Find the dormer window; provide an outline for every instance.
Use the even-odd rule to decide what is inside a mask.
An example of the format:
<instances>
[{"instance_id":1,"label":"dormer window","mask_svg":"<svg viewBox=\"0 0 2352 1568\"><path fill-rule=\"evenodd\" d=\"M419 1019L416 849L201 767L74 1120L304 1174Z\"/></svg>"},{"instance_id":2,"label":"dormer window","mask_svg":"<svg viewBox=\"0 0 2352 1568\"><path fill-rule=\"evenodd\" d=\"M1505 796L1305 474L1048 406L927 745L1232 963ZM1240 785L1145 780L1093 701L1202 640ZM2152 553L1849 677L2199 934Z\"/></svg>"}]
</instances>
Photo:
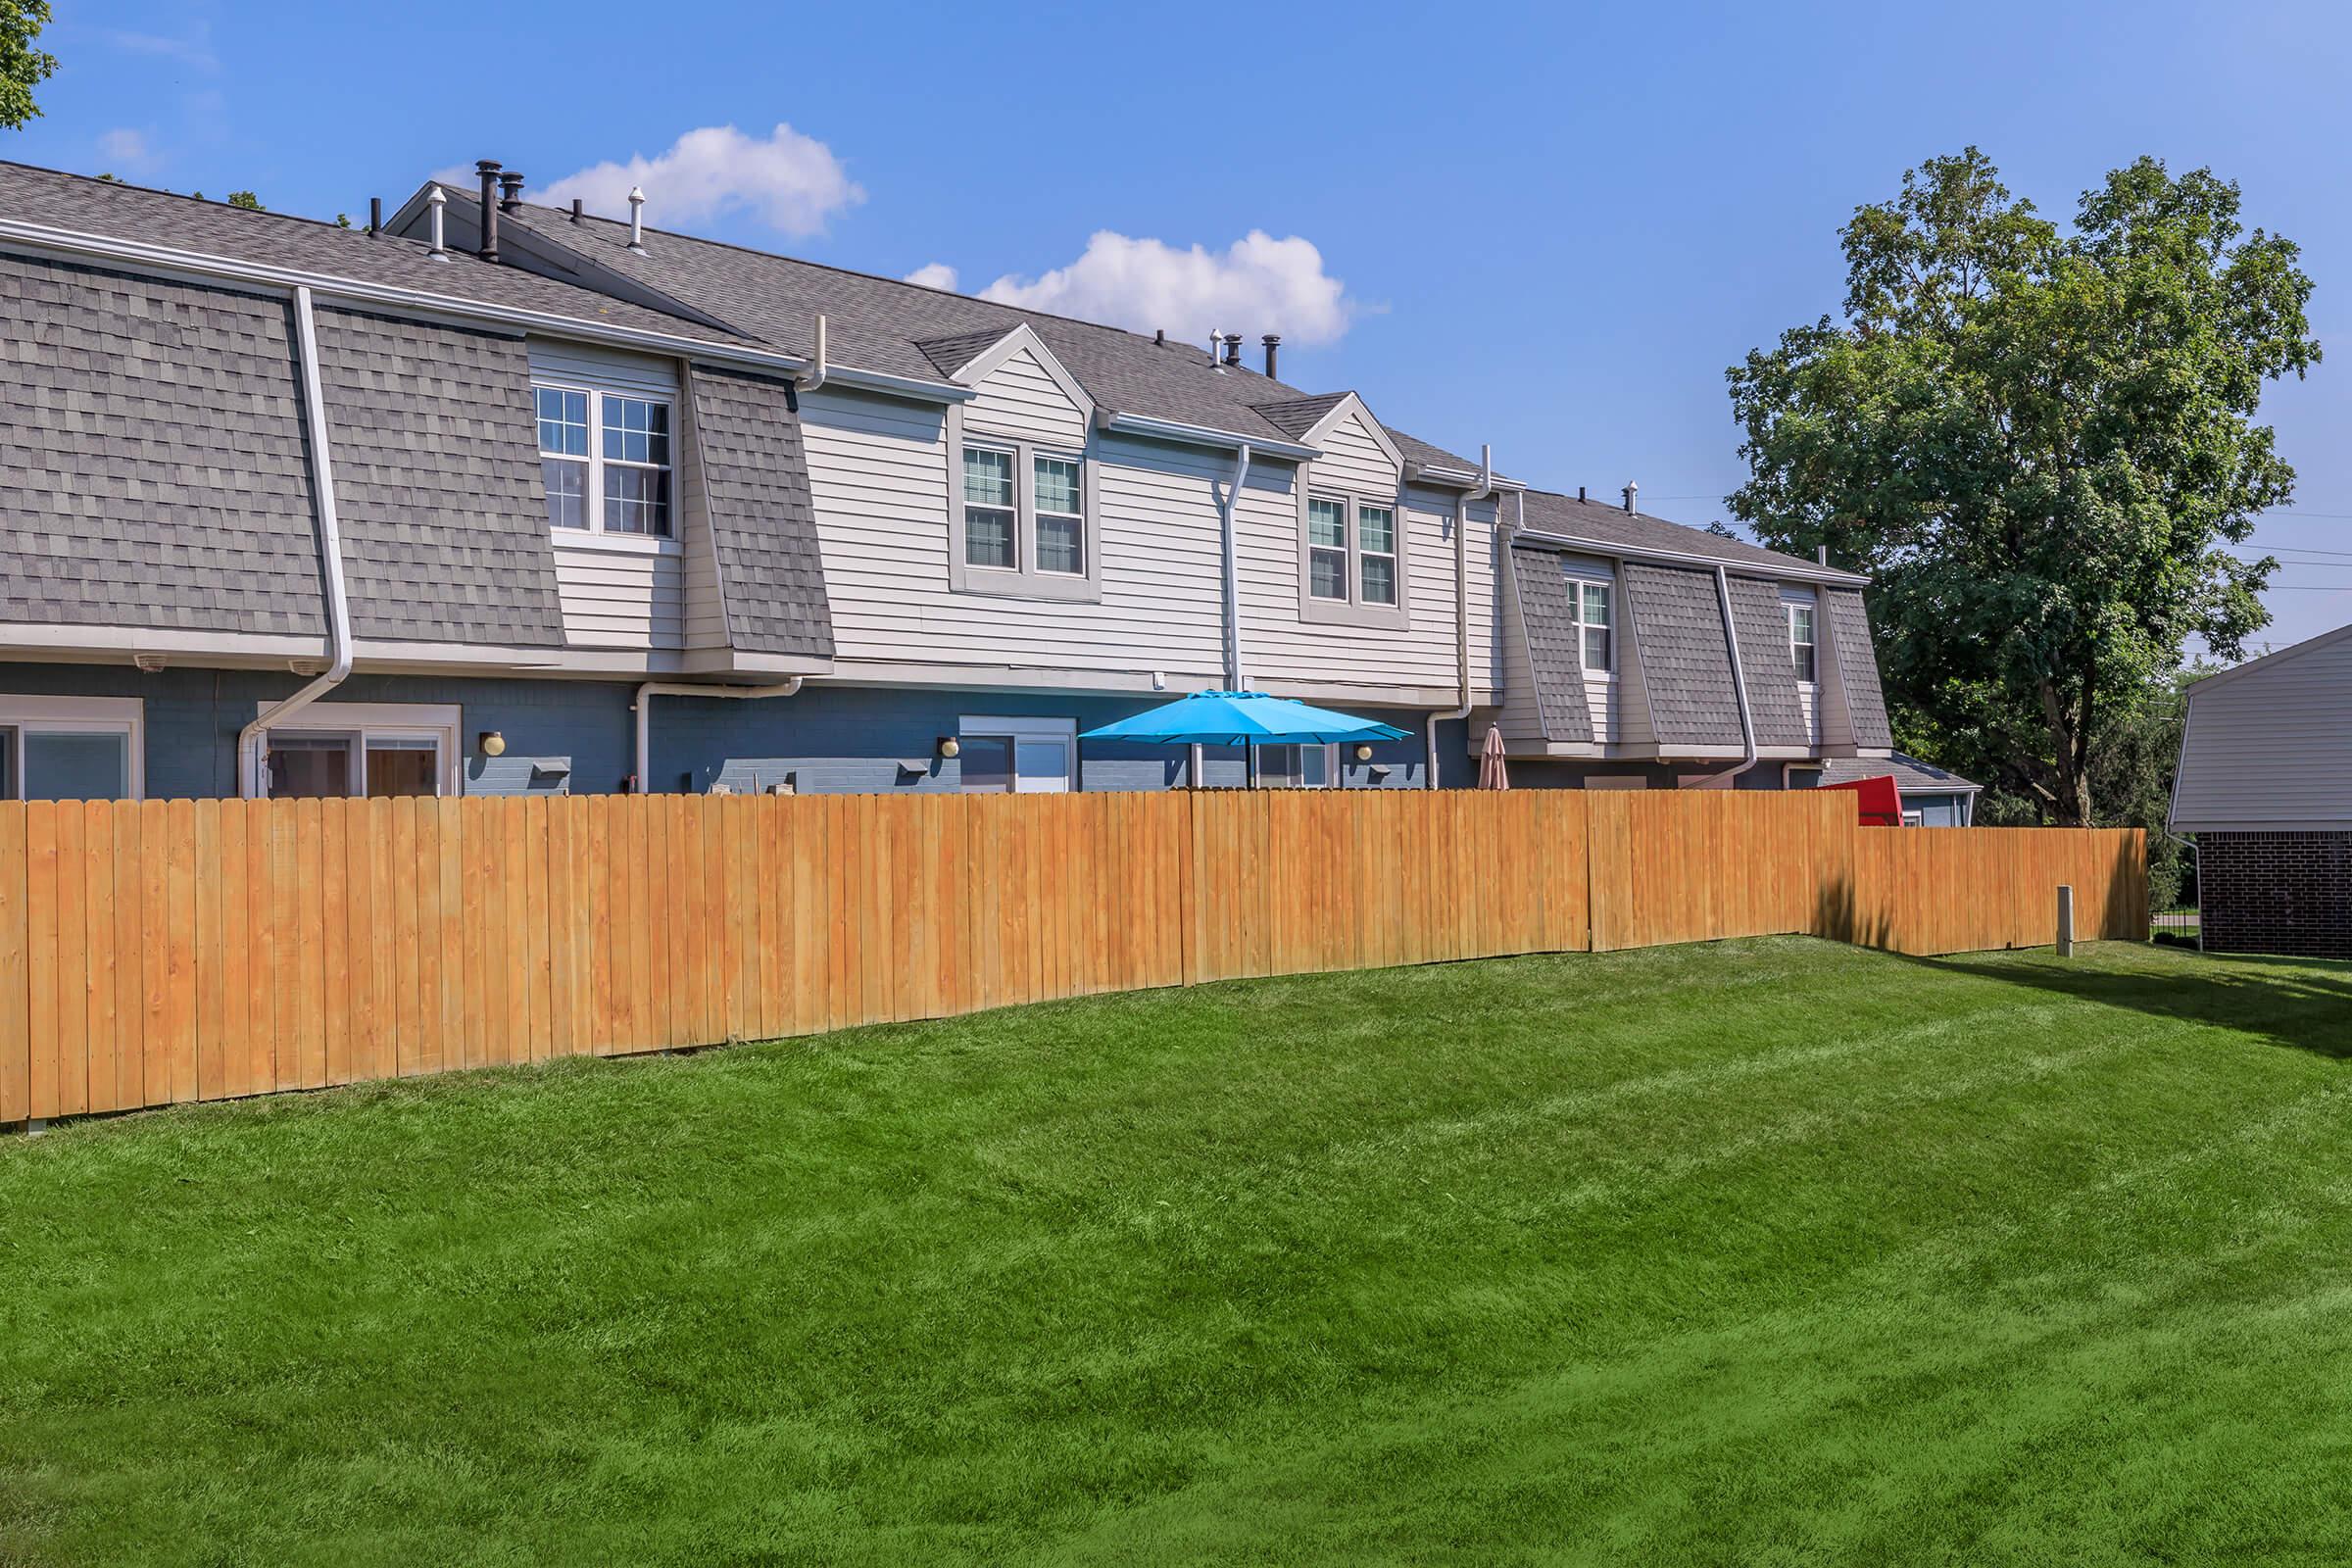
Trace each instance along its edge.
<instances>
[{"instance_id":1,"label":"dormer window","mask_svg":"<svg viewBox=\"0 0 2352 1568\"><path fill-rule=\"evenodd\" d=\"M533 387L545 500L552 528L657 537L672 535L670 405L665 401L589 387L540 384Z\"/></svg>"},{"instance_id":2,"label":"dormer window","mask_svg":"<svg viewBox=\"0 0 2352 1568\"><path fill-rule=\"evenodd\" d=\"M1787 616L1791 663L1797 680L1802 684L1814 684L1817 678L1817 651L1815 627L1815 608L1810 604L1786 603L1784 607Z\"/></svg>"},{"instance_id":3,"label":"dormer window","mask_svg":"<svg viewBox=\"0 0 2352 1568\"><path fill-rule=\"evenodd\" d=\"M1588 673L1604 674L1613 672L1613 584L1606 581L1586 580L1571 576L1568 583L1571 614L1577 628L1582 665Z\"/></svg>"}]
</instances>

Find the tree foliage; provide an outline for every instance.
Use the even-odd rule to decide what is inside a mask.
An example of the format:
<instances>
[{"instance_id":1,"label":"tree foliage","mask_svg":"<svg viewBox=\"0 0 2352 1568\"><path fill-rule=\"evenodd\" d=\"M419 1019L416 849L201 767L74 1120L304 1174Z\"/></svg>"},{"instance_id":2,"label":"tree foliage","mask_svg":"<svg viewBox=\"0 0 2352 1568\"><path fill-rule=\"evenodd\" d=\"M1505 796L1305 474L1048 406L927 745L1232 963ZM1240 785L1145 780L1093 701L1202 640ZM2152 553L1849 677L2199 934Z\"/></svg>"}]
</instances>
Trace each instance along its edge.
<instances>
[{"instance_id":1,"label":"tree foliage","mask_svg":"<svg viewBox=\"0 0 2352 1568\"><path fill-rule=\"evenodd\" d=\"M49 0L0 0L0 127L21 128L40 112L33 95L36 87L56 73L58 63L54 57L34 47L39 34L52 18Z\"/></svg>"},{"instance_id":2,"label":"tree foliage","mask_svg":"<svg viewBox=\"0 0 2352 1568\"><path fill-rule=\"evenodd\" d=\"M2265 383L2319 362L2304 312L2312 286L2292 242L2240 224L2238 188L2201 169L2177 178L2146 157L2083 194L2070 233L2010 195L1987 159L1974 148L1907 172L1894 200L1859 208L1841 233L1849 282L1842 317L1794 328L1728 372L1751 475L1730 504L1768 545L1805 556L1826 544L1835 563L1873 575L1872 613L1899 744L1983 778L2061 824L2098 820L2096 746L2163 697L2192 636L2226 660L2268 618L2256 596L2276 562L2238 560L2226 547L2248 539L2256 513L2290 499L2294 474L2255 416Z\"/></svg>"}]
</instances>

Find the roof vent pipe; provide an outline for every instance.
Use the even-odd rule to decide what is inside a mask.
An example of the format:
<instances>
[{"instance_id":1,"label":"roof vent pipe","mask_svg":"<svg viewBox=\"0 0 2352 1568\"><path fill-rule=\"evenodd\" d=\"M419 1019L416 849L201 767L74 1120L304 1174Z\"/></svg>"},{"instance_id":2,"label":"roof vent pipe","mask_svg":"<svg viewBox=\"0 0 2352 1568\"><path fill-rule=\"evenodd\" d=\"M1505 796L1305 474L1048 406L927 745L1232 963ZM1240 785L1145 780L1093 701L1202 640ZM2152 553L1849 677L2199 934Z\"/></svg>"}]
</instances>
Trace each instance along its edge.
<instances>
[{"instance_id":1,"label":"roof vent pipe","mask_svg":"<svg viewBox=\"0 0 2352 1568\"><path fill-rule=\"evenodd\" d=\"M575 197L571 203L570 221L575 224L581 224L584 220L584 202L582 198Z\"/></svg>"},{"instance_id":2,"label":"roof vent pipe","mask_svg":"<svg viewBox=\"0 0 2352 1568\"><path fill-rule=\"evenodd\" d=\"M476 167L479 177L480 232L480 259L495 264L499 259L497 222L498 207L495 192L500 165L497 161L479 160Z\"/></svg>"},{"instance_id":3,"label":"roof vent pipe","mask_svg":"<svg viewBox=\"0 0 2352 1568\"><path fill-rule=\"evenodd\" d=\"M1624 510L1628 514L1638 514L1638 482L1629 480L1623 488Z\"/></svg>"},{"instance_id":4,"label":"roof vent pipe","mask_svg":"<svg viewBox=\"0 0 2352 1568\"><path fill-rule=\"evenodd\" d=\"M501 193L499 205L502 212L514 213L521 207L525 176L519 172L509 171L501 174L499 183Z\"/></svg>"},{"instance_id":5,"label":"roof vent pipe","mask_svg":"<svg viewBox=\"0 0 2352 1568\"><path fill-rule=\"evenodd\" d=\"M369 204L369 220L367 232L370 238L377 237L380 233L382 226L382 198L371 196Z\"/></svg>"},{"instance_id":6,"label":"roof vent pipe","mask_svg":"<svg viewBox=\"0 0 2352 1568\"><path fill-rule=\"evenodd\" d=\"M445 243L445 212L447 198L440 185L436 184L429 189L427 200L430 219L430 248L428 254L431 260L445 262L449 259Z\"/></svg>"},{"instance_id":7,"label":"roof vent pipe","mask_svg":"<svg viewBox=\"0 0 2352 1568\"><path fill-rule=\"evenodd\" d=\"M630 237L627 249L638 254L645 254L643 239L643 210L647 200L641 187L633 186L628 196L630 211Z\"/></svg>"},{"instance_id":8,"label":"roof vent pipe","mask_svg":"<svg viewBox=\"0 0 2352 1568\"><path fill-rule=\"evenodd\" d=\"M1269 379L1277 379L1277 361L1278 351L1281 340L1278 334L1267 333L1261 337L1264 354L1264 375Z\"/></svg>"},{"instance_id":9,"label":"roof vent pipe","mask_svg":"<svg viewBox=\"0 0 2352 1568\"><path fill-rule=\"evenodd\" d=\"M1577 498L1580 503L1586 503L1588 499L1587 487L1580 485L1577 495Z\"/></svg>"},{"instance_id":10,"label":"roof vent pipe","mask_svg":"<svg viewBox=\"0 0 2352 1568\"><path fill-rule=\"evenodd\" d=\"M1234 332L1225 334L1223 364L1239 368L1242 334Z\"/></svg>"}]
</instances>

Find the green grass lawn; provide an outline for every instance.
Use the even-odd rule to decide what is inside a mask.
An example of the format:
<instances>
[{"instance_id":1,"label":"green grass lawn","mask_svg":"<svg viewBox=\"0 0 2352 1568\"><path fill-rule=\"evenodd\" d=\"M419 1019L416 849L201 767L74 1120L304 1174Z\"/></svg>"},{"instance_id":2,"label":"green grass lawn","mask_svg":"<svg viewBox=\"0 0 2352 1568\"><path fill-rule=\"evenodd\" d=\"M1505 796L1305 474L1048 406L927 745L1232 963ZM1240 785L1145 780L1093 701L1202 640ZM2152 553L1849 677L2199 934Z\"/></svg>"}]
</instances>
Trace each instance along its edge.
<instances>
[{"instance_id":1,"label":"green grass lawn","mask_svg":"<svg viewBox=\"0 0 2352 1568\"><path fill-rule=\"evenodd\" d=\"M2120 946L1923 962L1791 939L1228 985L1076 1003L673 1058L588 1062L149 1114L0 1141L0 1561L162 1563L756 1561L1873 1563L2314 1562L2352 1559L2352 968Z\"/></svg>"}]
</instances>

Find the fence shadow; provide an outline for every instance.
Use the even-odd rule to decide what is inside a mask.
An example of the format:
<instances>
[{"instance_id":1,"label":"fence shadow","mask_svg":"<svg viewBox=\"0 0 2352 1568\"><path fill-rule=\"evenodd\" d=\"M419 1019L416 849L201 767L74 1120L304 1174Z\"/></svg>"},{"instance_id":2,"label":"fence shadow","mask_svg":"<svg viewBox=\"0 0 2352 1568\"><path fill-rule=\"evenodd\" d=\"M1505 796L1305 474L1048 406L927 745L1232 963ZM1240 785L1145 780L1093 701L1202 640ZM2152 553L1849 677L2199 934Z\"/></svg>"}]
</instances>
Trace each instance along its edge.
<instances>
[{"instance_id":1,"label":"fence shadow","mask_svg":"<svg viewBox=\"0 0 2352 1568\"><path fill-rule=\"evenodd\" d=\"M2177 1021L2187 1021L2260 1034L2275 1044L2337 1059L2352 1059L2352 962L2216 956L2183 972L2090 968L2058 959L1993 964L1965 957L1912 957L1905 959L1942 973L1976 975Z\"/></svg>"}]
</instances>

